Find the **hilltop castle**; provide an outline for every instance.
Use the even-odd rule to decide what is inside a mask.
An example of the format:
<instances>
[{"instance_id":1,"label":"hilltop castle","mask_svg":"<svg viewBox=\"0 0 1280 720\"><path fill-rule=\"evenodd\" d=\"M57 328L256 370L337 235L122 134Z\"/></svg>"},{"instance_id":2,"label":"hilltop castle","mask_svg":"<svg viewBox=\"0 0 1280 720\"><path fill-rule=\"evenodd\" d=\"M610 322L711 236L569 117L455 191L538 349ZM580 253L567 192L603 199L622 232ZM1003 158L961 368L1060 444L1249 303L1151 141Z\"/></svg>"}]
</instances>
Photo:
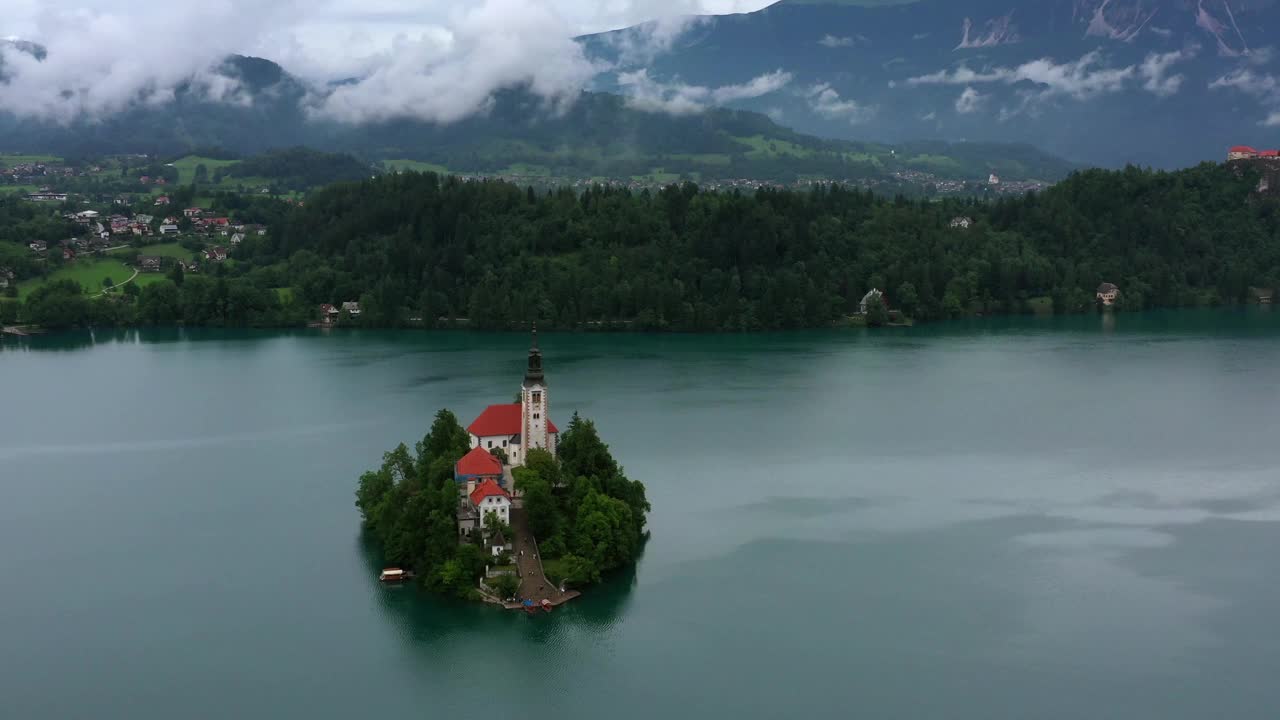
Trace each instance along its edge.
<instances>
[{"instance_id":1,"label":"hilltop castle","mask_svg":"<svg viewBox=\"0 0 1280 720\"><path fill-rule=\"evenodd\" d=\"M1280 160L1280 150L1257 150L1248 146L1239 145L1231 148L1228 152L1227 161L1250 160L1270 160L1275 161Z\"/></svg>"}]
</instances>

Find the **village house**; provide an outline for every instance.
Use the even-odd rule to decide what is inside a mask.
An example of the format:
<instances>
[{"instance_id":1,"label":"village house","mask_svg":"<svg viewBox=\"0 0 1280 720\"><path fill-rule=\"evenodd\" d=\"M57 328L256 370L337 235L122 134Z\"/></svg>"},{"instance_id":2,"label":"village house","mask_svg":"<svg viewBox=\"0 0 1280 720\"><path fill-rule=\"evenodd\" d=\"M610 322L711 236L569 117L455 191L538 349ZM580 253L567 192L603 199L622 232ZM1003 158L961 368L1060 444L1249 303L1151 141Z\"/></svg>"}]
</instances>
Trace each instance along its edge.
<instances>
[{"instance_id":1,"label":"village house","mask_svg":"<svg viewBox=\"0 0 1280 720\"><path fill-rule=\"evenodd\" d=\"M137 267L140 272L161 272L163 263L162 258L158 256L145 256L141 255L137 257Z\"/></svg>"},{"instance_id":2,"label":"village house","mask_svg":"<svg viewBox=\"0 0 1280 720\"><path fill-rule=\"evenodd\" d=\"M358 318L360 315L360 308L358 302L348 301L349 302L342 302L341 311L346 313L353 318Z\"/></svg>"},{"instance_id":3,"label":"village house","mask_svg":"<svg viewBox=\"0 0 1280 720\"><path fill-rule=\"evenodd\" d=\"M204 210L198 207L194 207L192 208L188 208L183 211L185 217L190 218L199 218Z\"/></svg>"},{"instance_id":4,"label":"village house","mask_svg":"<svg viewBox=\"0 0 1280 720\"><path fill-rule=\"evenodd\" d=\"M1002 182L998 175L991 173L988 180L988 184L993 186L998 185Z\"/></svg>"},{"instance_id":5,"label":"village house","mask_svg":"<svg viewBox=\"0 0 1280 720\"><path fill-rule=\"evenodd\" d=\"M83 224L88 224L91 222L96 221L99 216L98 212L91 210L88 210L76 213L74 217L76 222Z\"/></svg>"},{"instance_id":6,"label":"village house","mask_svg":"<svg viewBox=\"0 0 1280 720\"><path fill-rule=\"evenodd\" d=\"M10 284L16 277L15 272L6 267L0 267L0 289L4 289L8 288Z\"/></svg>"},{"instance_id":7,"label":"village house","mask_svg":"<svg viewBox=\"0 0 1280 720\"><path fill-rule=\"evenodd\" d=\"M1250 287L1250 294L1254 301L1259 304L1269 305L1273 303L1274 289L1268 288Z\"/></svg>"},{"instance_id":8,"label":"village house","mask_svg":"<svg viewBox=\"0 0 1280 720\"><path fill-rule=\"evenodd\" d=\"M226 248L219 246L215 246L204 251L204 255L206 259L215 262L221 262L226 260L228 256Z\"/></svg>"},{"instance_id":9,"label":"village house","mask_svg":"<svg viewBox=\"0 0 1280 720\"><path fill-rule=\"evenodd\" d=\"M542 367L542 357L537 345L537 337L535 329L518 403L490 405L467 427L472 447L486 450L502 449L507 457L507 465L523 466L527 450L537 448L555 454L558 440L558 429L550 419L548 393Z\"/></svg>"},{"instance_id":10,"label":"village house","mask_svg":"<svg viewBox=\"0 0 1280 720\"><path fill-rule=\"evenodd\" d=\"M873 302L879 302L884 305L887 305L887 302L882 291L873 288L864 295L859 304L859 312L863 315L867 314L869 305Z\"/></svg>"},{"instance_id":11,"label":"village house","mask_svg":"<svg viewBox=\"0 0 1280 720\"><path fill-rule=\"evenodd\" d=\"M166 196L161 195L154 202L154 206L166 206L170 204L170 199Z\"/></svg>"},{"instance_id":12,"label":"village house","mask_svg":"<svg viewBox=\"0 0 1280 720\"><path fill-rule=\"evenodd\" d=\"M951 220L950 227L954 229L969 229L974 222L971 218L963 216L957 216Z\"/></svg>"},{"instance_id":13,"label":"village house","mask_svg":"<svg viewBox=\"0 0 1280 720\"><path fill-rule=\"evenodd\" d=\"M175 224L162 224L159 229L161 235L175 235L179 233L179 227Z\"/></svg>"},{"instance_id":14,"label":"village house","mask_svg":"<svg viewBox=\"0 0 1280 720\"><path fill-rule=\"evenodd\" d=\"M179 260L178 264L182 269L184 273L191 274L199 272L199 264L193 260L189 261Z\"/></svg>"},{"instance_id":15,"label":"village house","mask_svg":"<svg viewBox=\"0 0 1280 720\"><path fill-rule=\"evenodd\" d=\"M1097 301L1106 306L1110 306L1115 303L1119 295L1119 288L1114 284L1107 282L1103 282L1098 288L1096 292Z\"/></svg>"},{"instance_id":16,"label":"village house","mask_svg":"<svg viewBox=\"0 0 1280 720\"><path fill-rule=\"evenodd\" d=\"M48 246L46 241L40 240L29 243L29 247L33 252L42 254L47 252Z\"/></svg>"},{"instance_id":17,"label":"village house","mask_svg":"<svg viewBox=\"0 0 1280 720\"><path fill-rule=\"evenodd\" d=\"M474 523L474 527L484 528L493 516L503 524L510 524L511 495L491 479L486 480L475 488L468 496L470 514Z\"/></svg>"},{"instance_id":18,"label":"village house","mask_svg":"<svg viewBox=\"0 0 1280 720\"><path fill-rule=\"evenodd\" d=\"M63 202L67 200L67 194L44 190L36 193L32 193L25 196L25 200L36 202Z\"/></svg>"},{"instance_id":19,"label":"village house","mask_svg":"<svg viewBox=\"0 0 1280 720\"><path fill-rule=\"evenodd\" d=\"M320 306L320 314L321 322L328 324L333 324L337 322L340 314L339 308L329 303L325 303Z\"/></svg>"},{"instance_id":20,"label":"village house","mask_svg":"<svg viewBox=\"0 0 1280 720\"><path fill-rule=\"evenodd\" d=\"M70 262L75 260L76 256L75 250L70 247L64 247L62 251L62 256L64 261Z\"/></svg>"}]
</instances>

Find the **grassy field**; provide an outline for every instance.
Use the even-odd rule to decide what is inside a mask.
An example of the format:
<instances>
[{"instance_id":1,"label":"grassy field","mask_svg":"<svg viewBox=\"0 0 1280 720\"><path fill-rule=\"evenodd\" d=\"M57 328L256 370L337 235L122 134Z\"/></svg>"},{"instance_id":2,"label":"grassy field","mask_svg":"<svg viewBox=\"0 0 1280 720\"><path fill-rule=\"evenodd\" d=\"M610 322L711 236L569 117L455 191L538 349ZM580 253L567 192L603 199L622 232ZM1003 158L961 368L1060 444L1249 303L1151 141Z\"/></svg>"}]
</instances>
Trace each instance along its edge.
<instances>
[{"instance_id":1,"label":"grassy field","mask_svg":"<svg viewBox=\"0 0 1280 720\"><path fill-rule=\"evenodd\" d=\"M656 184L667 185L679 182L681 177L679 174L665 172L663 168L655 168L653 171L645 175L636 175L632 176L633 180L652 183Z\"/></svg>"},{"instance_id":2,"label":"grassy field","mask_svg":"<svg viewBox=\"0 0 1280 720\"><path fill-rule=\"evenodd\" d=\"M61 158L50 155L14 155L0 154L0 167L9 167L22 164L33 163L42 163L47 164L61 162Z\"/></svg>"},{"instance_id":3,"label":"grassy field","mask_svg":"<svg viewBox=\"0 0 1280 720\"><path fill-rule=\"evenodd\" d=\"M501 170L499 174L506 175L522 176L545 177L550 177L552 173L549 167L541 165L536 165L525 163L515 163Z\"/></svg>"},{"instance_id":4,"label":"grassy field","mask_svg":"<svg viewBox=\"0 0 1280 720\"><path fill-rule=\"evenodd\" d=\"M449 174L449 169L442 165L418 161L403 159L393 159L383 161L384 168L390 171L432 172L440 174Z\"/></svg>"},{"instance_id":5,"label":"grassy field","mask_svg":"<svg viewBox=\"0 0 1280 720\"><path fill-rule=\"evenodd\" d=\"M39 190L39 186L32 185L8 184L0 185L0 194L26 194L33 193Z\"/></svg>"},{"instance_id":6,"label":"grassy field","mask_svg":"<svg viewBox=\"0 0 1280 720\"><path fill-rule=\"evenodd\" d=\"M131 259L139 255L146 255L177 258L184 260L190 260L196 254L177 243L165 243L163 244L147 245L140 248L131 247L114 250L110 254L117 257Z\"/></svg>"},{"instance_id":7,"label":"grassy field","mask_svg":"<svg viewBox=\"0 0 1280 720\"><path fill-rule=\"evenodd\" d=\"M166 273L140 273L134 281L134 282L140 289L153 284L164 281L168 277Z\"/></svg>"},{"instance_id":8,"label":"grassy field","mask_svg":"<svg viewBox=\"0 0 1280 720\"><path fill-rule=\"evenodd\" d=\"M784 140L769 139L759 135L749 137L733 137L732 139L751 148L745 155L749 158L762 158L785 157L808 158L814 155L815 151Z\"/></svg>"},{"instance_id":9,"label":"grassy field","mask_svg":"<svg viewBox=\"0 0 1280 720\"><path fill-rule=\"evenodd\" d=\"M960 164L953 158L947 156L920 154L904 161L907 166L922 171L939 173L958 172L962 169Z\"/></svg>"},{"instance_id":10,"label":"grassy field","mask_svg":"<svg viewBox=\"0 0 1280 720\"><path fill-rule=\"evenodd\" d=\"M204 157L191 155L182 158L171 164L179 171L179 183L184 185L193 183L197 165L204 164L211 178L217 169L237 164L240 161L232 160L220 160Z\"/></svg>"},{"instance_id":11,"label":"grassy field","mask_svg":"<svg viewBox=\"0 0 1280 720\"><path fill-rule=\"evenodd\" d=\"M1053 302L1051 297L1045 296L1039 296L1028 299L1028 303L1036 315L1053 315Z\"/></svg>"},{"instance_id":12,"label":"grassy field","mask_svg":"<svg viewBox=\"0 0 1280 720\"><path fill-rule=\"evenodd\" d=\"M97 259L91 258L81 258L44 278L34 278L18 284L19 299L24 300L33 291L44 283L68 279L74 280L80 284L88 295L96 295L102 291L102 283L105 278L109 278L115 283L123 283L133 274L133 269L125 265L121 260L114 258Z\"/></svg>"}]
</instances>

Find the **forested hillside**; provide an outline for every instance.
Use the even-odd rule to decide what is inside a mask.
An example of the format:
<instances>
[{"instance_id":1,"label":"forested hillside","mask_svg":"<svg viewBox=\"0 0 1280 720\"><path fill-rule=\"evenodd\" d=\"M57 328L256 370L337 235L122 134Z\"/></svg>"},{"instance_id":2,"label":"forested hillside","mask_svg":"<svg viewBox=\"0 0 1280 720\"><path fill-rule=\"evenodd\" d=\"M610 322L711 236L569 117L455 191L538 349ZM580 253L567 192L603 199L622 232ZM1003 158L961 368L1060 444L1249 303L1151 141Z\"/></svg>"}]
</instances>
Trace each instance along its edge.
<instances>
[{"instance_id":1,"label":"forested hillside","mask_svg":"<svg viewBox=\"0 0 1280 720\"><path fill-rule=\"evenodd\" d=\"M413 172L334 186L311 195L304 206L276 216L269 235L247 239L213 277L187 278L182 288L166 281L145 287L135 309L118 308L116 319L156 323L289 324L315 319L319 304L360 300L360 324L373 326L466 324L494 329L534 320L544 327L616 326L687 331L744 330L828 326L855 312L868 288L886 289L890 306L920 320L977 313L1078 312L1092 309L1095 288L1104 281L1120 285L1125 308L1188 306L1245 301L1252 287L1280 286L1280 210L1275 199L1254 194L1258 178L1213 164L1173 173L1138 170L1081 172L1043 193L989 202L891 200L836 185L809 192L708 193L689 185L636 194L614 189L539 194L500 182L466 182Z\"/></svg>"}]
</instances>

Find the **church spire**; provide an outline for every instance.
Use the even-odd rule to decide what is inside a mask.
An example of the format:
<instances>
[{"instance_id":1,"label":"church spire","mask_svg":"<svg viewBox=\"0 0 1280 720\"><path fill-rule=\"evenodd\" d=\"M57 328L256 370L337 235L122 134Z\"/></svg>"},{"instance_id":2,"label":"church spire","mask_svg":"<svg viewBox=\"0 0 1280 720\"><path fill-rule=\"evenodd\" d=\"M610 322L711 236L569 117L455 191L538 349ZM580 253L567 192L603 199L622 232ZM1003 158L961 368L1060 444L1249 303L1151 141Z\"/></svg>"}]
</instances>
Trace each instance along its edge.
<instances>
[{"instance_id":1,"label":"church spire","mask_svg":"<svg viewBox=\"0 0 1280 720\"><path fill-rule=\"evenodd\" d=\"M542 383L544 379L542 367L542 357L537 342L537 332L535 323L532 330L532 340L529 352L527 369L524 380L526 385L534 383Z\"/></svg>"}]
</instances>

